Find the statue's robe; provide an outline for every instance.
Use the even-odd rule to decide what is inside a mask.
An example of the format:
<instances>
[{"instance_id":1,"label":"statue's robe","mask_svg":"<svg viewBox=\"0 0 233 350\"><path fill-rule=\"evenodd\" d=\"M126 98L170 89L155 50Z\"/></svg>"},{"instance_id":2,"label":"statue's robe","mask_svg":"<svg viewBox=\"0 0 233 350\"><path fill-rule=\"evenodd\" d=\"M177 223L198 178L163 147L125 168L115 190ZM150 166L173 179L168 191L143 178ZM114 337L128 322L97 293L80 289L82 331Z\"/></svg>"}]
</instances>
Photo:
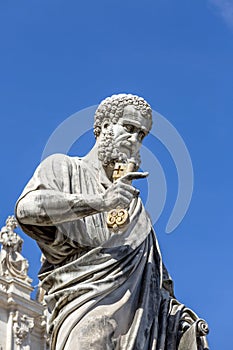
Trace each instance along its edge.
<instances>
[{"instance_id":1,"label":"statue's robe","mask_svg":"<svg viewBox=\"0 0 233 350\"><path fill-rule=\"evenodd\" d=\"M52 226L41 225L27 225L20 223L23 230L31 237L36 240L46 259L39 275L46 293L46 301L51 315L49 322L51 337L51 350L113 350L202 350L208 348L204 334L200 330L203 325L201 320L190 310L176 300L173 294L172 282L163 264L157 240L149 217L145 210L140 198L135 198L131 203L129 210L129 222L119 233L106 226L106 213L99 213ZM19 199L22 200L29 192L44 189L72 194L81 194L85 196L102 193L106 190L105 178L100 179L98 169L90 168L85 159L54 154L41 163ZM42 203L31 203L32 207L37 206ZM67 212L75 209L67 206Z\"/></svg>"}]
</instances>

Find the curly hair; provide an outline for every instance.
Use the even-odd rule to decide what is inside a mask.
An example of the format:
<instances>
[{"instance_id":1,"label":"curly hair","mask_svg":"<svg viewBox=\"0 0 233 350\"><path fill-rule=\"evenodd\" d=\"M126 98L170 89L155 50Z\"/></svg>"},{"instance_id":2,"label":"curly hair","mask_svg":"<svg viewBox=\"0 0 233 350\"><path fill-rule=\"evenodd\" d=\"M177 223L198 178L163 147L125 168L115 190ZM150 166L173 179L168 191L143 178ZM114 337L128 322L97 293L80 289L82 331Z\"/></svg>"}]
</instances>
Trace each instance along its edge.
<instances>
[{"instance_id":1,"label":"curly hair","mask_svg":"<svg viewBox=\"0 0 233 350\"><path fill-rule=\"evenodd\" d=\"M114 124L116 124L123 115L124 107L130 105L134 105L135 109L139 110L142 116L150 120L150 130L152 125L152 111L151 107L143 98L136 95L128 94L117 94L107 98L102 101L99 105L95 113L94 131L95 137L99 136L101 131L101 127L102 123L106 120Z\"/></svg>"}]
</instances>

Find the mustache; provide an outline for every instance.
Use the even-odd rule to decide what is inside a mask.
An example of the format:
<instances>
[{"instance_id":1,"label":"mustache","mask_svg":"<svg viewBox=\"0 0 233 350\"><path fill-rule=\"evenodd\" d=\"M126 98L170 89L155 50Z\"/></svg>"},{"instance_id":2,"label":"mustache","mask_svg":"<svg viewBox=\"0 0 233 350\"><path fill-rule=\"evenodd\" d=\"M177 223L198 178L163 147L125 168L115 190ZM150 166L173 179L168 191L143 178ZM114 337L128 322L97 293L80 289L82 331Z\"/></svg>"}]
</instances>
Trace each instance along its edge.
<instances>
[{"instance_id":1,"label":"mustache","mask_svg":"<svg viewBox=\"0 0 233 350\"><path fill-rule=\"evenodd\" d=\"M127 138L119 137L121 138L114 140L112 136L111 138L107 139L106 138L102 140L101 141L98 148L98 157L100 161L105 165L103 166L107 166L113 162L127 162L128 159L134 159L137 169L140 165L140 155L139 151L136 152L134 143L132 142Z\"/></svg>"},{"instance_id":2,"label":"mustache","mask_svg":"<svg viewBox=\"0 0 233 350\"><path fill-rule=\"evenodd\" d=\"M123 140L116 142L116 145L119 146L124 146L130 149L134 148L133 147L132 143L128 140Z\"/></svg>"}]
</instances>

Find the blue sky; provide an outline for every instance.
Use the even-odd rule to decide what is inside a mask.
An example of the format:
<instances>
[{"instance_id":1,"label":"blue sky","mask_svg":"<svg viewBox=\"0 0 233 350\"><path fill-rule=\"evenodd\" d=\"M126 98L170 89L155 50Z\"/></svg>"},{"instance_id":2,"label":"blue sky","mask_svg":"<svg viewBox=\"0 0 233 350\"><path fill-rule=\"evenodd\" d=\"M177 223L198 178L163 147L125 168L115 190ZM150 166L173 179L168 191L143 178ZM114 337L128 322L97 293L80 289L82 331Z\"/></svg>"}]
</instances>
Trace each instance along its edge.
<instances>
[{"instance_id":1,"label":"blue sky","mask_svg":"<svg viewBox=\"0 0 233 350\"><path fill-rule=\"evenodd\" d=\"M209 323L210 329L209 341L212 349L230 349L232 345L233 310L231 299L233 291L232 268L232 161L233 61L233 0L210 0L180 1L164 0L84 1L44 0L16 1L0 1L0 89L1 143L0 220L2 227L7 216L13 213L15 202L39 162L46 143L51 134L60 123L75 112L98 103L105 97L117 92L129 92L144 96L153 108L169 120L182 136L191 156L194 172L194 189L191 204L183 221L173 233L165 234L165 228L176 198L177 188L177 176L175 167L166 149L158 142L145 139L145 145L153 149L163 168L167 181L168 191L165 207L155 227L165 262L175 282L175 291L178 299L192 308ZM24 240L24 254L31 263L29 275L36 280L40 254L34 242L21 233ZM70 154L82 154L94 140L89 133L81 145L75 145Z\"/></svg>"}]
</instances>

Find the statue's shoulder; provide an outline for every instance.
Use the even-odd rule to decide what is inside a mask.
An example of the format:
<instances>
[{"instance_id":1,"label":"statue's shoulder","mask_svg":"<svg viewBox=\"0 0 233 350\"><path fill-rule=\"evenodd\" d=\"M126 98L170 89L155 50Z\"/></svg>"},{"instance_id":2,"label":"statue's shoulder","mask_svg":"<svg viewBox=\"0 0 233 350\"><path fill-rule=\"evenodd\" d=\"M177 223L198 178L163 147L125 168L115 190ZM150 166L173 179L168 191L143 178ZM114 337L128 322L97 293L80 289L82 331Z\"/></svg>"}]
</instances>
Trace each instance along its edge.
<instances>
[{"instance_id":1,"label":"statue's shoulder","mask_svg":"<svg viewBox=\"0 0 233 350\"><path fill-rule=\"evenodd\" d=\"M43 160L42 160L41 164L46 163L60 163L64 162L65 163L69 163L73 157L71 157L65 154L60 153L57 153L50 155Z\"/></svg>"},{"instance_id":2,"label":"statue's shoulder","mask_svg":"<svg viewBox=\"0 0 233 350\"><path fill-rule=\"evenodd\" d=\"M71 166L75 164L79 164L81 162L82 158L78 157L72 157L65 154L58 153L50 155L41 162L40 166L45 167L49 167L51 166L55 168L60 168L66 166Z\"/></svg>"},{"instance_id":3,"label":"statue's shoulder","mask_svg":"<svg viewBox=\"0 0 233 350\"><path fill-rule=\"evenodd\" d=\"M75 157L71 157L65 154L57 153L49 156L43 160L42 161L36 169L33 176L33 179L43 179L43 181L48 181L45 179L50 179L52 182L54 178L58 179L63 179L61 178L66 177L73 176L71 175L81 167L79 165L81 161L81 158Z\"/></svg>"}]
</instances>

